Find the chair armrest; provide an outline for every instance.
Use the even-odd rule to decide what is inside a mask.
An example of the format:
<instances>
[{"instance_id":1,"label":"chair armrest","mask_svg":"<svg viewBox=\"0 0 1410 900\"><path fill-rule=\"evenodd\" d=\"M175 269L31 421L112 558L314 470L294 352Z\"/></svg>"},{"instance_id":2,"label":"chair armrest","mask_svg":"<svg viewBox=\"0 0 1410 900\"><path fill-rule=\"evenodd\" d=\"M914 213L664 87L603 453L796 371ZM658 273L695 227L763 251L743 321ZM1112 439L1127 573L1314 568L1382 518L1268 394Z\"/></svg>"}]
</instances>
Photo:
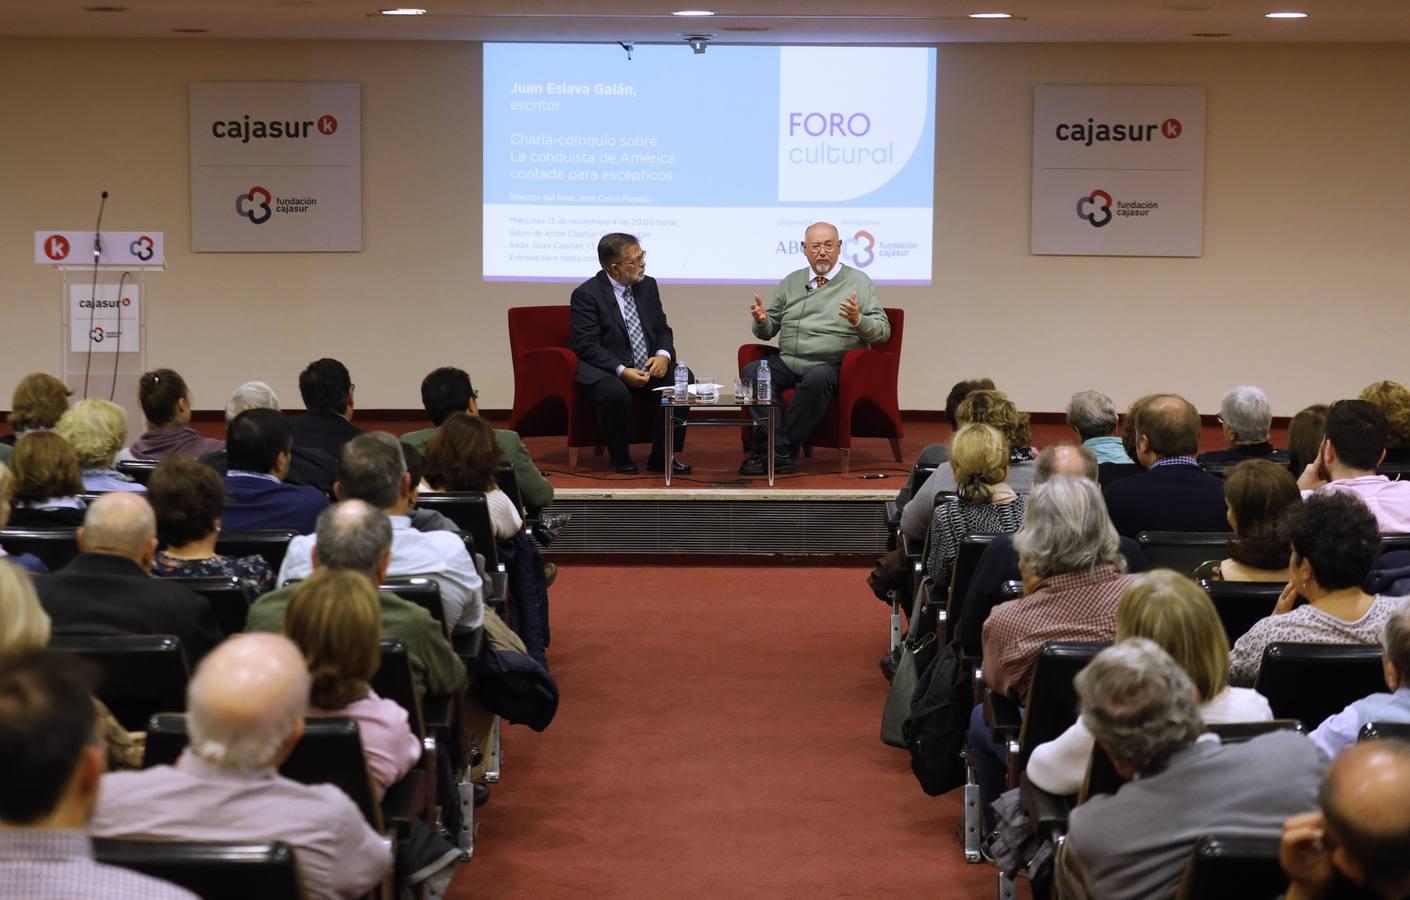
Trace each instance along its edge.
<instances>
[{"instance_id":1,"label":"chair armrest","mask_svg":"<svg viewBox=\"0 0 1410 900\"><path fill-rule=\"evenodd\" d=\"M384 821L388 827L400 834L407 833L424 790L423 779L426 773L418 768L413 768L400 780L389 786L382 799L381 806Z\"/></svg>"},{"instance_id":2,"label":"chair armrest","mask_svg":"<svg viewBox=\"0 0 1410 900\"><path fill-rule=\"evenodd\" d=\"M778 348L768 344L756 343L741 345L738 350L737 359L738 367L741 372L748 363L764 359L772 352L776 352Z\"/></svg>"},{"instance_id":3,"label":"chair armrest","mask_svg":"<svg viewBox=\"0 0 1410 900\"><path fill-rule=\"evenodd\" d=\"M550 384L563 389L572 388L575 379L579 361L577 355L571 349L560 347L547 347L523 352L522 357L525 370L533 372L535 380L543 384Z\"/></svg>"},{"instance_id":4,"label":"chair armrest","mask_svg":"<svg viewBox=\"0 0 1410 900\"><path fill-rule=\"evenodd\" d=\"M923 557L925 540L923 536L918 538L903 534L901 539L904 557L916 564L923 562Z\"/></svg>"},{"instance_id":5,"label":"chair armrest","mask_svg":"<svg viewBox=\"0 0 1410 900\"><path fill-rule=\"evenodd\" d=\"M464 660L473 659L479 656L484 640L484 631L483 626L474 628L459 626L452 630L451 641L454 651ZM426 717L429 719L429 712Z\"/></svg>"},{"instance_id":6,"label":"chair armrest","mask_svg":"<svg viewBox=\"0 0 1410 900\"><path fill-rule=\"evenodd\" d=\"M889 500L884 502L884 514L886 523L889 529L893 529L899 526L900 518L900 508L895 500Z\"/></svg>"},{"instance_id":7,"label":"chair armrest","mask_svg":"<svg viewBox=\"0 0 1410 900\"><path fill-rule=\"evenodd\" d=\"M899 354L877 350L860 349L847 352L844 356L840 370L837 397L840 411L849 411L859 397L867 396L876 400L884 406L898 406Z\"/></svg>"},{"instance_id":8,"label":"chair armrest","mask_svg":"<svg viewBox=\"0 0 1410 900\"><path fill-rule=\"evenodd\" d=\"M994 741L998 743L1008 744L1017 741L1022 725L1022 717L1019 705L1005 695L996 693L992 690L986 690L984 697L985 720L990 726Z\"/></svg>"},{"instance_id":9,"label":"chair armrest","mask_svg":"<svg viewBox=\"0 0 1410 900\"><path fill-rule=\"evenodd\" d=\"M1020 796L1035 834L1040 837L1050 837L1055 839L1065 834L1072 806L1072 798L1047 792L1033 785L1025 776L1021 781Z\"/></svg>"}]
</instances>

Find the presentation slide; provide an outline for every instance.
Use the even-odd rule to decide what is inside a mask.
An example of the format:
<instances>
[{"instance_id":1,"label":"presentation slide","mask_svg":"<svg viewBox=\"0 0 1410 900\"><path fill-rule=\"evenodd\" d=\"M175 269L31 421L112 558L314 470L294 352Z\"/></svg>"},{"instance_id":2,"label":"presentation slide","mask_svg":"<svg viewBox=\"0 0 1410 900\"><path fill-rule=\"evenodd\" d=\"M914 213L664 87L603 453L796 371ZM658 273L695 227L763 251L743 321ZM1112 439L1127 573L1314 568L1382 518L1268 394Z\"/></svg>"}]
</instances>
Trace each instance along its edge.
<instances>
[{"instance_id":1,"label":"presentation slide","mask_svg":"<svg viewBox=\"0 0 1410 900\"><path fill-rule=\"evenodd\" d=\"M806 264L800 247L806 225L822 219L836 224L845 244L842 259L882 284L930 284L932 269L936 57L934 48L712 46L702 55L684 46L638 46L629 60L620 46L492 43L484 45L484 276L485 280L580 281L599 269L595 248L600 235L618 230L636 234L647 254L647 272L664 283L753 283L773 281Z\"/></svg>"}]
</instances>

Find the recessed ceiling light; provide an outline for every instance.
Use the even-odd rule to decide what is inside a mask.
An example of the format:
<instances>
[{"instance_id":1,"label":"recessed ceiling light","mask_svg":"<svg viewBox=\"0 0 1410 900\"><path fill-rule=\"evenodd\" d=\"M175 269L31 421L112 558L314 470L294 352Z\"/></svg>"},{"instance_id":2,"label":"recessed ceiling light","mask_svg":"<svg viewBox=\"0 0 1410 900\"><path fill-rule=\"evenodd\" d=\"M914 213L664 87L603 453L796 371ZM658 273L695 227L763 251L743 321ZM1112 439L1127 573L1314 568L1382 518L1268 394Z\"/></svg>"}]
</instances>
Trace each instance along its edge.
<instances>
[{"instance_id":1,"label":"recessed ceiling light","mask_svg":"<svg viewBox=\"0 0 1410 900\"><path fill-rule=\"evenodd\" d=\"M1231 33L1227 32L1197 32L1195 33L1191 33L1191 36L1199 38L1222 38L1231 36Z\"/></svg>"},{"instance_id":2,"label":"recessed ceiling light","mask_svg":"<svg viewBox=\"0 0 1410 900\"><path fill-rule=\"evenodd\" d=\"M1000 12L982 12L969 14L969 18L980 19L1006 19L1011 18L1011 14Z\"/></svg>"},{"instance_id":3,"label":"recessed ceiling light","mask_svg":"<svg viewBox=\"0 0 1410 900\"><path fill-rule=\"evenodd\" d=\"M85 11L97 13L111 13L126 12L129 8L124 6L108 5L91 5L82 7Z\"/></svg>"},{"instance_id":4,"label":"recessed ceiling light","mask_svg":"<svg viewBox=\"0 0 1410 900\"><path fill-rule=\"evenodd\" d=\"M1265 15L1266 18L1279 19L1299 19L1306 18L1308 14L1303 12L1287 11L1285 12L1272 12Z\"/></svg>"},{"instance_id":5,"label":"recessed ceiling light","mask_svg":"<svg viewBox=\"0 0 1410 900\"><path fill-rule=\"evenodd\" d=\"M420 8L391 8L389 9L383 9L379 10L381 15L396 16L414 16L425 15L428 10Z\"/></svg>"},{"instance_id":6,"label":"recessed ceiling light","mask_svg":"<svg viewBox=\"0 0 1410 900\"><path fill-rule=\"evenodd\" d=\"M172 28L171 31L175 33L186 34L200 34L209 33L209 29L205 28Z\"/></svg>"},{"instance_id":7,"label":"recessed ceiling light","mask_svg":"<svg viewBox=\"0 0 1410 900\"><path fill-rule=\"evenodd\" d=\"M713 11L705 10L680 10L672 13L672 15L680 17L707 17L716 15Z\"/></svg>"}]
</instances>

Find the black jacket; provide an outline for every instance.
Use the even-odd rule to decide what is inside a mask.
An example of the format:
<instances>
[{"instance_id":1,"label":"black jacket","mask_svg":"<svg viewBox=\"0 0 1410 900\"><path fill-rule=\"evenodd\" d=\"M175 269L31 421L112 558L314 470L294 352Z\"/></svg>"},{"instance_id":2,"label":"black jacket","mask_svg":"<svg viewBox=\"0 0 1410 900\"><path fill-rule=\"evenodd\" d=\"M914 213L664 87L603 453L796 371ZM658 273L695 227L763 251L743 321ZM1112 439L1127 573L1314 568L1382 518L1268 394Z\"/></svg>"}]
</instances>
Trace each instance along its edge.
<instances>
[{"instance_id":1,"label":"black jacket","mask_svg":"<svg viewBox=\"0 0 1410 900\"><path fill-rule=\"evenodd\" d=\"M1111 519L1119 534L1135 539L1141 531L1229 532L1222 481L1195 465L1169 465L1155 468L1114 482L1103 490Z\"/></svg>"},{"instance_id":2,"label":"black jacket","mask_svg":"<svg viewBox=\"0 0 1410 900\"><path fill-rule=\"evenodd\" d=\"M609 278L603 270L572 291L570 303L571 331L571 348L580 359L576 380L583 384L593 384L606 377L615 377L617 365L634 367L629 335ZM646 277L632 288L641 325L646 339L648 357L663 349L672 355L672 363L677 362L673 334L663 309L657 284L653 278Z\"/></svg>"},{"instance_id":3,"label":"black jacket","mask_svg":"<svg viewBox=\"0 0 1410 900\"><path fill-rule=\"evenodd\" d=\"M316 450L324 453L331 457L335 465L340 455L343 445L364 432L341 415L317 415L308 413L292 417L294 449Z\"/></svg>"},{"instance_id":4,"label":"black jacket","mask_svg":"<svg viewBox=\"0 0 1410 900\"><path fill-rule=\"evenodd\" d=\"M80 553L59 571L33 578L41 604L52 620L53 633L61 635L88 635L121 634L144 635L169 634L179 638L191 668L223 638L206 599L182 586L153 577L127 558L105 553Z\"/></svg>"},{"instance_id":5,"label":"black jacket","mask_svg":"<svg viewBox=\"0 0 1410 900\"><path fill-rule=\"evenodd\" d=\"M292 451L290 469L285 481L290 484L298 484L311 486L326 494L331 494L331 489L336 477L337 460L321 450L303 448L295 446ZM215 470L223 479L228 473L228 453L224 448L201 456L199 461Z\"/></svg>"}]
</instances>

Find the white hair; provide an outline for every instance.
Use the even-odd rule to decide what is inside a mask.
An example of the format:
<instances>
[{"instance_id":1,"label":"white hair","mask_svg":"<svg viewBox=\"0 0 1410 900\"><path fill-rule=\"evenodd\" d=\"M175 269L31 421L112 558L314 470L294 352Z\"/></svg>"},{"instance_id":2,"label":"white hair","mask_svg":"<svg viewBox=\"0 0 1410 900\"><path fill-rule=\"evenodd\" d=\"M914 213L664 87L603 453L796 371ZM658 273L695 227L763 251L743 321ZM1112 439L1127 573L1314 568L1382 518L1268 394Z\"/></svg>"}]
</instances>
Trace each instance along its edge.
<instances>
[{"instance_id":1,"label":"white hair","mask_svg":"<svg viewBox=\"0 0 1410 900\"><path fill-rule=\"evenodd\" d=\"M1173 754L1191 745L1204 729L1191 678L1164 649L1147 638L1131 637L1100 652L1074 679L1082 721L1096 739L1105 746L1113 758L1143 775L1163 769Z\"/></svg>"},{"instance_id":2,"label":"white hair","mask_svg":"<svg viewBox=\"0 0 1410 900\"><path fill-rule=\"evenodd\" d=\"M1242 385L1232 389L1224 395L1221 404L1221 416L1225 424L1235 432L1238 442L1259 442L1268 440L1272 416L1270 403L1265 393L1258 386Z\"/></svg>"},{"instance_id":3,"label":"white hair","mask_svg":"<svg viewBox=\"0 0 1410 900\"><path fill-rule=\"evenodd\" d=\"M267 383L260 381L250 381L239 386L232 394L225 408L226 421L229 422L242 412L250 409L265 408L277 411L280 409L278 398L274 391Z\"/></svg>"},{"instance_id":4,"label":"white hair","mask_svg":"<svg viewBox=\"0 0 1410 900\"><path fill-rule=\"evenodd\" d=\"M1073 572L1088 571L1102 564L1114 564L1123 572L1126 564L1120 550L1119 537L1109 517L1105 503L1095 482L1086 478L1063 475L1055 475L1043 483L1034 485L1024 515L1024 523L1013 539L1014 548L1028 571L1040 578Z\"/></svg>"},{"instance_id":5,"label":"white hair","mask_svg":"<svg viewBox=\"0 0 1410 900\"><path fill-rule=\"evenodd\" d=\"M1118 423L1118 414L1111 398L1103 393L1093 390L1077 392L1071 398L1066 410L1066 423L1075 430L1084 441L1096 437L1115 435Z\"/></svg>"}]
</instances>

